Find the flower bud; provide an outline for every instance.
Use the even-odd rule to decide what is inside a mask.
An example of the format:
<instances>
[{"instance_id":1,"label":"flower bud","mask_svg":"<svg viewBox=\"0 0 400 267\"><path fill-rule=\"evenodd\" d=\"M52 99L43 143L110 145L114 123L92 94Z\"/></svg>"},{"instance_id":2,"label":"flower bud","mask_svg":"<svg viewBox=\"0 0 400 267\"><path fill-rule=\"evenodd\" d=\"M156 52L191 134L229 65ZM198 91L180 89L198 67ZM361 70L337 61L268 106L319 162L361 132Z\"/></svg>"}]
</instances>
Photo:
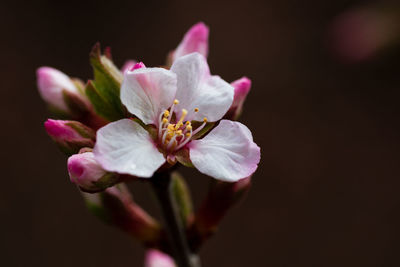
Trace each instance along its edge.
<instances>
[{"instance_id":1,"label":"flower bud","mask_svg":"<svg viewBox=\"0 0 400 267\"><path fill-rule=\"evenodd\" d=\"M87 101L86 97L82 94L74 83L67 75L56 69L49 67L40 67L37 71L37 85L41 96L45 102L47 102L51 109L58 112L63 114L70 115L76 112L75 108L78 106L80 110L87 110ZM73 106L71 109L71 105Z\"/></svg>"},{"instance_id":2,"label":"flower bud","mask_svg":"<svg viewBox=\"0 0 400 267\"><path fill-rule=\"evenodd\" d=\"M135 66L137 62L134 60L127 60L124 64L121 69L121 72L124 74L134 66Z\"/></svg>"},{"instance_id":3,"label":"flower bud","mask_svg":"<svg viewBox=\"0 0 400 267\"><path fill-rule=\"evenodd\" d=\"M145 64L142 62L138 62L140 63L137 63L131 67L130 71L137 70L135 69L145 68Z\"/></svg>"},{"instance_id":4,"label":"flower bud","mask_svg":"<svg viewBox=\"0 0 400 267\"><path fill-rule=\"evenodd\" d=\"M118 174L105 171L95 159L93 152L83 152L83 153L72 155L68 160L68 170L71 182L77 184L80 188L82 190L86 192L98 192L103 190L116 184L120 180L120 176Z\"/></svg>"},{"instance_id":5,"label":"flower bud","mask_svg":"<svg viewBox=\"0 0 400 267\"><path fill-rule=\"evenodd\" d=\"M183 39L176 49L172 55L172 61L173 61L182 56L195 52L199 53L206 57L207 57L208 53L208 43L209 29L203 22L199 22L190 28L188 32L185 34Z\"/></svg>"},{"instance_id":6,"label":"flower bud","mask_svg":"<svg viewBox=\"0 0 400 267\"><path fill-rule=\"evenodd\" d=\"M191 246L194 251L198 250L202 243L213 234L215 233L219 224L224 217L228 210L234 206L239 201L243 198L250 188L251 184L251 177L248 177L233 183L226 182L214 181L205 200L196 214L194 222L189 231Z\"/></svg>"},{"instance_id":7,"label":"flower bud","mask_svg":"<svg viewBox=\"0 0 400 267\"><path fill-rule=\"evenodd\" d=\"M158 222L148 214L138 205L134 202L128 189L125 184L118 184L100 193L91 194L82 192L84 198L87 206L90 211L106 223L110 225L115 226L141 241L146 245L150 246L154 246L158 245L161 239L161 228Z\"/></svg>"},{"instance_id":8,"label":"flower bud","mask_svg":"<svg viewBox=\"0 0 400 267\"><path fill-rule=\"evenodd\" d=\"M239 117L242 111L245 100L251 88L251 80L246 77L243 77L239 79L231 83L231 84L234 88L234 99L232 104L230 108L225 116L226 119L230 119L235 120Z\"/></svg>"},{"instance_id":9,"label":"flower bud","mask_svg":"<svg viewBox=\"0 0 400 267\"><path fill-rule=\"evenodd\" d=\"M147 267L174 267L176 266L173 259L168 255L158 250L154 249L148 249L146 253L144 266Z\"/></svg>"},{"instance_id":10,"label":"flower bud","mask_svg":"<svg viewBox=\"0 0 400 267\"><path fill-rule=\"evenodd\" d=\"M94 146L95 138L95 132L90 128L79 122L75 121L56 120L48 119L44 124L46 130L48 134L64 153L71 155L79 152L80 149L84 147L88 147L92 148Z\"/></svg>"}]
</instances>

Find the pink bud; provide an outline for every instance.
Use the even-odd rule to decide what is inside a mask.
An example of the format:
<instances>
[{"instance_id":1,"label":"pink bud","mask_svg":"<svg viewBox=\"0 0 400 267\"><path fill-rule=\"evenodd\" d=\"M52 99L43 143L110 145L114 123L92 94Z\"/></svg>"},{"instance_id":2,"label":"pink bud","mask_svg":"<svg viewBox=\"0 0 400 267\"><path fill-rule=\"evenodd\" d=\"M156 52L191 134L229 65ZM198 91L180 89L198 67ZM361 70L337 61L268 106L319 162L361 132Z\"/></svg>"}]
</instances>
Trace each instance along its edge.
<instances>
[{"instance_id":1,"label":"pink bud","mask_svg":"<svg viewBox=\"0 0 400 267\"><path fill-rule=\"evenodd\" d=\"M81 123L76 121L56 120L48 119L44 124L46 130L48 134L57 144L64 153L71 154L78 153L82 147L88 147L92 148L94 146L95 138L95 132L90 128Z\"/></svg>"},{"instance_id":2,"label":"pink bud","mask_svg":"<svg viewBox=\"0 0 400 267\"><path fill-rule=\"evenodd\" d=\"M133 66L131 67L130 71L133 71L137 69L144 68L145 68L145 66L143 62L138 62L140 63L137 63Z\"/></svg>"},{"instance_id":3,"label":"pink bud","mask_svg":"<svg viewBox=\"0 0 400 267\"><path fill-rule=\"evenodd\" d=\"M244 197L250 188L251 184L251 175L234 183L224 182L214 182L211 187L205 199L198 210L195 216L195 220L189 230L190 241L192 249L197 250L205 240L211 236L217 230L218 226L228 211L230 209L239 201Z\"/></svg>"},{"instance_id":4,"label":"pink bud","mask_svg":"<svg viewBox=\"0 0 400 267\"><path fill-rule=\"evenodd\" d=\"M124 182L119 184L108 188L102 192L91 194L83 192L81 193L84 198L87 206L92 212L106 223L114 226L122 230L141 241L147 246L153 247L160 243L162 236L162 231L159 223L144 210L133 200L132 196Z\"/></svg>"},{"instance_id":5,"label":"pink bud","mask_svg":"<svg viewBox=\"0 0 400 267\"><path fill-rule=\"evenodd\" d=\"M207 58L208 52L208 43L209 29L203 22L199 22L190 28L188 32L185 34L183 39L176 49L173 54L173 60L174 60L180 57L194 52L198 52Z\"/></svg>"},{"instance_id":6,"label":"pink bud","mask_svg":"<svg viewBox=\"0 0 400 267\"><path fill-rule=\"evenodd\" d=\"M138 63L134 60L129 60L125 62L121 69L121 72L124 74L134 66Z\"/></svg>"},{"instance_id":7,"label":"pink bud","mask_svg":"<svg viewBox=\"0 0 400 267\"><path fill-rule=\"evenodd\" d=\"M226 118L232 119L236 120L240 115L242 111L243 105L248 94L251 88L251 80L246 77L243 77L239 79L231 83L231 84L234 88L234 99L232 104L226 116Z\"/></svg>"},{"instance_id":8,"label":"pink bud","mask_svg":"<svg viewBox=\"0 0 400 267\"><path fill-rule=\"evenodd\" d=\"M83 190L89 192L96 192L101 191L115 184L118 180L118 175L116 174L106 172L95 159L92 152L84 152L84 153L72 155L68 160L68 170L71 182L76 184Z\"/></svg>"},{"instance_id":9,"label":"pink bud","mask_svg":"<svg viewBox=\"0 0 400 267\"><path fill-rule=\"evenodd\" d=\"M56 69L48 67L42 67L37 70L37 84L41 97L52 107L64 112L69 113L71 112L65 102L64 97L63 91L79 96L82 100L85 97L80 94L78 89L67 75Z\"/></svg>"},{"instance_id":10,"label":"pink bud","mask_svg":"<svg viewBox=\"0 0 400 267\"><path fill-rule=\"evenodd\" d=\"M173 259L168 255L158 250L154 249L150 249L146 251L145 262L145 267L174 267L176 266Z\"/></svg>"}]
</instances>

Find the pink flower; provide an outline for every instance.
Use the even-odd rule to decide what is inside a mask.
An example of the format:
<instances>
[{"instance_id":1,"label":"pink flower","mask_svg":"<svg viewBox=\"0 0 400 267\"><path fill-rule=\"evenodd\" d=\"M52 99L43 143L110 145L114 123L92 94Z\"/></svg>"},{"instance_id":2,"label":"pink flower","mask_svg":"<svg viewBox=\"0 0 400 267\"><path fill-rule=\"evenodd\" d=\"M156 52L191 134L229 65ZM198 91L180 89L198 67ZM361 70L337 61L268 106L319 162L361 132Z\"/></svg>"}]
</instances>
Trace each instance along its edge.
<instances>
[{"instance_id":1,"label":"pink flower","mask_svg":"<svg viewBox=\"0 0 400 267\"><path fill-rule=\"evenodd\" d=\"M114 185L118 180L117 174L109 173L103 169L95 159L92 152L84 152L84 153L72 155L72 156L68 158L68 170L71 182L77 184L83 191L88 192L96 192L101 191L110 186Z\"/></svg>"},{"instance_id":2,"label":"pink flower","mask_svg":"<svg viewBox=\"0 0 400 267\"><path fill-rule=\"evenodd\" d=\"M145 262L145 267L174 267L176 266L173 259L168 255L158 250L154 249L150 249L146 251Z\"/></svg>"},{"instance_id":3,"label":"pink flower","mask_svg":"<svg viewBox=\"0 0 400 267\"><path fill-rule=\"evenodd\" d=\"M88 147L93 148L95 141L95 133L92 129L77 121L57 120L48 119L44 124L46 130L48 134L57 144L62 150L68 154L78 153L80 149L84 147Z\"/></svg>"},{"instance_id":4,"label":"pink flower","mask_svg":"<svg viewBox=\"0 0 400 267\"><path fill-rule=\"evenodd\" d=\"M96 160L108 171L132 175L140 177L151 177L157 169L165 163L167 158L172 161L181 149L188 149L191 162L202 173L224 181L236 181L250 175L256 170L260 157L260 149L253 141L250 130L241 123L223 120L204 138L198 140L196 135L205 127L207 122L217 122L223 117L233 103L234 91L233 87L219 77L211 75L205 57L198 53L193 53L176 59L170 70L159 68L140 68L126 73L121 89L121 100L128 110L145 124L154 126L155 132L153 136L138 123L128 119L123 119L109 124L97 131L97 140L94 150Z\"/></svg>"},{"instance_id":5,"label":"pink flower","mask_svg":"<svg viewBox=\"0 0 400 267\"><path fill-rule=\"evenodd\" d=\"M65 100L65 92L73 96L78 99L83 103L87 103L86 97L80 93L78 89L72 81L67 75L56 69L49 67L40 67L37 71L37 84L41 97L52 107L64 112L69 113L74 112L69 109Z\"/></svg>"},{"instance_id":6,"label":"pink flower","mask_svg":"<svg viewBox=\"0 0 400 267\"><path fill-rule=\"evenodd\" d=\"M207 26L203 22L199 22L190 28L189 30L185 35L183 39L176 49L173 53L173 61L182 56L195 52L199 53L206 57L207 57L208 53L208 42L209 30Z\"/></svg>"}]
</instances>

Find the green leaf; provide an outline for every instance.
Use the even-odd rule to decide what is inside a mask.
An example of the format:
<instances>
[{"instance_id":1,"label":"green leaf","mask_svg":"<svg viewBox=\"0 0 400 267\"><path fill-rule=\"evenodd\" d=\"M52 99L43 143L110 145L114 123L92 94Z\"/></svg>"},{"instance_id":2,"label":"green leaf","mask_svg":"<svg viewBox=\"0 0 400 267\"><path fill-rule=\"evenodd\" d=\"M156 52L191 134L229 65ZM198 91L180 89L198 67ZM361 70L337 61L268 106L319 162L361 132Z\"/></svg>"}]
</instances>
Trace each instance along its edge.
<instances>
[{"instance_id":1,"label":"green leaf","mask_svg":"<svg viewBox=\"0 0 400 267\"><path fill-rule=\"evenodd\" d=\"M183 226L187 226L193 218L193 207L190 192L188 187L183 177L177 172L173 172L171 175L172 181L172 194L175 200L178 207L179 207L179 211Z\"/></svg>"},{"instance_id":2,"label":"green leaf","mask_svg":"<svg viewBox=\"0 0 400 267\"><path fill-rule=\"evenodd\" d=\"M125 109L122 104L120 98L120 89L123 77L121 72L116 67L111 60L109 50L107 56L101 55L100 44L97 43L93 48L90 54L90 62L93 68L94 75L94 79L91 83L90 87L86 86L86 93L95 108L95 110L98 114L111 121L120 119L125 117ZM107 109L104 111L101 109Z\"/></svg>"},{"instance_id":3,"label":"green leaf","mask_svg":"<svg viewBox=\"0 0 400 267\"><path fill-rule=\"evenodd\" d=\"M104 118L109 119L107 120L113 121L118 120L122 118L120 113L115 111L115 110L111 103L104 97L101 94L95 86L93 82L94 81L88 81L88 82L85 89L86 94L91 102L95 110L95 112Z\"/></svg>"}]
</instances>

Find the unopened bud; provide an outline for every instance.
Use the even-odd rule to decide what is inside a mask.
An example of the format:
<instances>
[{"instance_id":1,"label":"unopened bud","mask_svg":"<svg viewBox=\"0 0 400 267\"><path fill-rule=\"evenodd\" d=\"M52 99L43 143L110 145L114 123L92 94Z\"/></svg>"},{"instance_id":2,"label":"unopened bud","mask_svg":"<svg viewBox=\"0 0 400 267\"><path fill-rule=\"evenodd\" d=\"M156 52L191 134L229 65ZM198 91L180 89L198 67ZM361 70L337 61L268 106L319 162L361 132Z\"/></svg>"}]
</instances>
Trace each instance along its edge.
<instances>
[{"instance_id":1,"label":"unopened bud","mask_svg":"<svg viewBox=\"0 0 400 267\"><path fill-rule=\"evenodd\" d=\"M183 39L176 49L172 54L172 61L173 61L182 56L195 52L202 54L206 58L208 54L208 43L209 29L203 22L199 22L190 28L186 34L185 34Z\"/></svg>"},{"instance_id":2,"label":"unopened bud","mask_svg":"<svg viewBox=\"0 0 400 267\"><path fill-rule=\"evenodd\" d=\"M56 120L48 119L44 124L46 130L48 134L59 147L62 151L68 155L78 153L81 148L86 147L92 148L94 146L95 138L95 132L90 128L79 122L75 121Z\"/></svg>"},{"instance_id":3,"label":"unopened bud","mask_svg":"<svg viewBox=\"0 0 400 267\"><path fill-rule=\"evenodd\" d=\"M145 68L145 64L142 62L138 62L140 63L137 63L130 68L130 72L131 71L137 70L135 69Z\"/></svg>"},{"instance_id":4,"label":"unopened bud","mask_svg":"<svg viewBox=\"0 0 400 267\"><path fill-rule=\"evenodd\" d=\"M100 193L91 194L82 192L84 198L87 206L90 211L109 225L115 226L141 241L146 245L151 246L157 245L161 239L161 228L158 222L148 214L138 205L134 202L128 189L125 184L118 184Z\"/></svg>"},{"instance_id":5,"label":"unopened bud","mask_svg":"<svg viewBox=\"0 0 400 267\"><path fill-rule=\"evenodd\" d=\"M251 184L251 176L234 183L216 181L211 187L205 200L196 214L194 222L189 231L192 249L196 251L206 239L210 237L216 231L219 224L226 214L228 210L234 206L237 202L243 198L250 188Z\"/></svg>"},{"instance_id":6,"label":"unopened bud","mask_svg":"<svg viewBox=\"0 0 400 267\"><path fill-rule=\"evenodd\" d=\"M234 87L234 99L230 108L225 116L226 119L230 119L235 120L239 117L242 111L245 100L251 88L251 80L246 77L242 77L242 78L235 81L230 84Z\"/></svg>"},{"instance_id":7,"label":"unopened bud","mask_svg":"<svg viewBox=\"0 0 400 267\"><path fill-rule=\"evenodd\" d=\"M37 85L41 96L45 102L47 102L50 108L55 111L66 115L70 115L76 113L75 108L71 108L71 104L75 106L81 106L78 108L86 110L88 101L84 95L80 92L78 88L75 84L67 75L56 69L49 67L40 67L37 71Z\"/></svg>"},{"instance_id":8,"label":"unopened bud","mask_svg":"<svg viewBox=\"0 0 400 267\"><path fill-rule=\"evenodd\" d=\"M105 189L114 185L120 180L120 175L115 173L111 173L104 170L97 161L96 161L92 152L83 152L83 153L72 155L68 160L68 170L71 182L77 184L83 191L88 192L97 192L105 190Z\"/></svg>"},{"instance_id":9,"label":"unopened bud","mask_svg":"<svg viewBox=\"0 0 400 267\"><path fill-rule=\"evenodd\" d=\"M144 266L147 267L174 267L176 266L174 260L167 254L155 249L148 249L146 253Z\"/></svg>"}]
</instances>

